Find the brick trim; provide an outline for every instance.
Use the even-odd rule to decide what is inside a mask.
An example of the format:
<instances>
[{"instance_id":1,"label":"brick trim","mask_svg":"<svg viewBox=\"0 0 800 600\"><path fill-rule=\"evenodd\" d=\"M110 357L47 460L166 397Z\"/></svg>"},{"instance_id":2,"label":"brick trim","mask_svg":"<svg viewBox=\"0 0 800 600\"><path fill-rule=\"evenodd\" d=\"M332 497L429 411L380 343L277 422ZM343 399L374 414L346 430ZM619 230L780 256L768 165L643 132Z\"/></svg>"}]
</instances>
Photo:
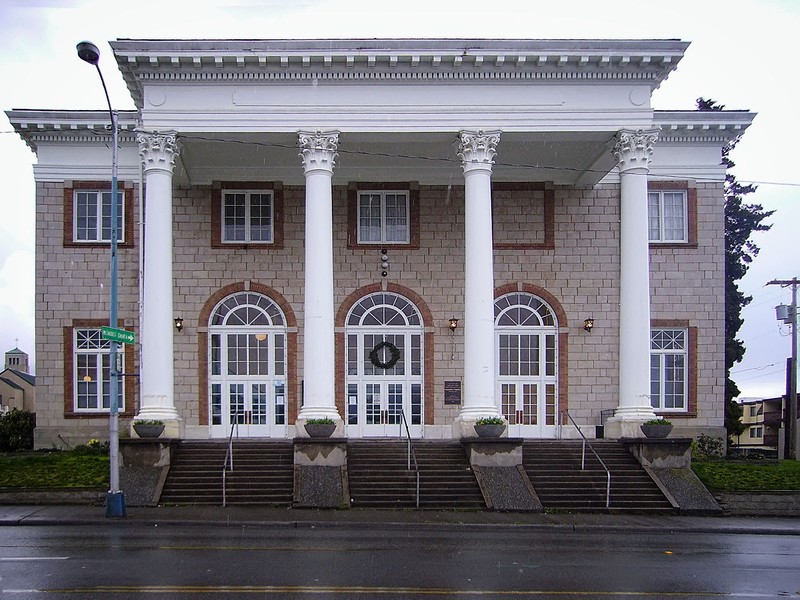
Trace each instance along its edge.
<instances>
[{"instance_id":1,"label":"brick trim","mask_svg":"<svg viewBox=\"0 0 800 600\"><path fill-rule=\"evenodd\" d=\"M87 190L111 190L111 181L72 181L71 186L63 188L63 247L80 248L110 248L110 242L79 242L74 239L74 195L76 191ZM125 232L125 239L118 243L118 248L134 248L134 202L133 187L127 187L124 181L118 180L118 193L123 193L123 224Z\"/></svg>"},{"instance_id":2,"label":"brick trim","mask_svg":"<svg viewBox=\"0 0 800 600\"><path fill-rule=\"evenodd\" d=\"M697 417L698 359L697 351L698 345L698 327L690 325L689 320L671 319L651 319L651 328L681 328L687 330L687 411L673 411L661 410L657 411L658 415L667 418L684 419Z\"/></svg>"},{"instance_id":3,"label":"brick trim","mask_svg":"<svg viewBox=\"0 0 800 600\"><path fill-rule=\"evenodd\" d=\"M556 316L558 329L558 373L557 378L559 411L561 415L569 409L569 396L568 392L569 378L569 344L568 321L565 310L556 297L545 289L534 284L519 282L498 286L495 290L495 299L510 293L521 292L528 293L544 300L553 310Z\"/></svg>"},{"instance_id":4,"label":"brick trim","mask_svg":"<svg viewBox=\"0 0 800 600\"><path fill-rule=\"evenodd\" d=\"M388 283L386 291L406 297L410 301L415 304L420 313L425 330L423 336L425 347L423 366L424 425L434 425L435 362L434 358L435 350L434 346L435 342L434 332L427 330L434 327L432 314L427 304L421 296L409 288L395 283ZM340 305L335 317L335 326L340 329L335 336L336 349L335 354L335 366L336 370L335 383L336 405L341 414L346 419L345 393L346 385L345 342L345 334L342 330L346 325L345 320L350 310L360 299L369 294L384 291L380 283L365 285L350 293Z\"/></svg>"},{"instance_id":5,"label":"brick trim","mask_svg":"<svg viewBox=\"0 0 800 600\"><path fill-rule=\"evenodd\" d=\"M693 182L685 180L676 180L674 181L648 181L648 191L666 191L677 190L686 191L687 197L687 233L688 239L686 243L671 243L649 242L650 249L661 248L665 249L688 248L696 249L698 247L697 226L697 189Z\"/></svg>"},{"instance_id":6,"label":"brick trim","mask_svg":"<svg viewBox=\"0 0 800 600\"><path fill-rule=\"evenodd\" d=\"M210 243L212 248L240 249L261 251L266 250L280 250L284 248L284 194L282 182L228 182L214 181L211 190L211 239ZM273 194L273 241L269 243L223 243L222 238L222 189L257 190L270 190Z\"/></svg>"},{"instance_id":7,"label":"brick trim","mask_svg":"<svg viewBox=\"0 0 800 600\"><path fill-rule=\"evenodd\" d=\"M71 325L63 327L63 345L64 367L63 377L64 387L64 417L68 419L90 419L101 418L108 419L109 411L76 411L74 407L75 402L73 380L73 374L75 355L75 350L73 344L73 334L75 328L98 328L108 325L108 320L98 319L74 319ZM123 387L125 398L125 409L119 412L120 417L133 417L135 413L135 377L123 377ZM134 373L134 346L130 344L122 344L124 373ZM126 327L125 320L120 320L118 325L121 329Z\"/></svg>"},{"instance_id":8,"label":"brick trim","mask_svg":"<svg viewBox=\"0 0 800 600\"><path fill-rule=\"evenodd\" d=\"M418 182L350 182L347 187L347 245L348 249L366 249L385 248L395 250L415 250L420 248L420 190ZM389 243L358 243L358 192L363 190L401 190L409 192L409 244Z\"/></svg>"},{"instance_id":9,"label":"brick trim","mask_svg":"<svg viewBox=\"0 0 800 600\"><path fill-rule=\"evenodd\" d=\"M207 329L210 316L219 302L231 295L241 292L253 292L263 294L275 302L282 310L286 319L287 328L296 330L287 332L287 363L286 367L287 395L287 425L295 422L298 409L299 389L299 381L297 375L297 321L295 313L286 299L274 289L256 282L238 282L224 286L211 295L200 310L197 322L198 329ZM198 331L197 341L198 371L198 426L209 426L208 404L209 400L208 365L208 331Z\"/></svg>"},{"instance_id":10,"label":"brick trim","mask_svg":"<svg viewBox=\"0 0 800 600\"><path fill-rule=\"evenodd\" d=\"M497 182L492 184L493 191L544 191L544 242L540 243L494 243L493 247L497 250L555 250L555 191L552 184L543 182Z\"/></svg>"}]
</instances>

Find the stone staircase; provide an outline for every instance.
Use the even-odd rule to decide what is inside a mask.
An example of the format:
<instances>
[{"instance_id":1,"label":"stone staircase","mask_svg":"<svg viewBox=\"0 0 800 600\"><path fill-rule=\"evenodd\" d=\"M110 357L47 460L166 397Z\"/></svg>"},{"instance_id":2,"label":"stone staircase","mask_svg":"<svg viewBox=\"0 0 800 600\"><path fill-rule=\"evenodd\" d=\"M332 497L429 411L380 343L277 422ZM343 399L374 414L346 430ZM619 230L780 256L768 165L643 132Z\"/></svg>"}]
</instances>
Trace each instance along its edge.
<instances>
[{"instance_id":1,"label":"stone staircase","mask_svg":"<svg viewBox=\"0 0 800 600\"><path fill-rule=\"evenodd\" d=\"M601 512L643 514L672 514L674 509L659 488L629 451L615 440L591 440L592 445L611 472L610 509L605 508L606 485L607 477L605 471L587 446L585 470L581 471L581 441L565 440L539 440L523 442L523 465L534 488L546 511L581 512Z\"/></svg>"},{"instance_id":2,"label":"stone staircase","mask_svg":"<svg viewBox=\"0 0 800 600\"><path fill-rule=\"evenodd\" d=\"M234 442L234 470L227 473L227 505L264 505L291 506L293 497L293 446L291 441L265 441L248 440ZM227 441L182 441L172 457L170 470L160 498L162 504L222 505L222 471L227 449Z\"/></svg>"},{"instance_id":3,"label":"stone staircase","mask_svg":"<svg viewBox=\"0 0 800 600\"><path fill-rule=\"evenodd\" d=\"M348 477L352 508L415 508L416 480L414 473L407 470L407 442L403 440L359 440L348 442ZM414 440L414 449L420 471L420 508L444 510L482 510L487 508L461 442Z\"/></svg>"}]
</instances>

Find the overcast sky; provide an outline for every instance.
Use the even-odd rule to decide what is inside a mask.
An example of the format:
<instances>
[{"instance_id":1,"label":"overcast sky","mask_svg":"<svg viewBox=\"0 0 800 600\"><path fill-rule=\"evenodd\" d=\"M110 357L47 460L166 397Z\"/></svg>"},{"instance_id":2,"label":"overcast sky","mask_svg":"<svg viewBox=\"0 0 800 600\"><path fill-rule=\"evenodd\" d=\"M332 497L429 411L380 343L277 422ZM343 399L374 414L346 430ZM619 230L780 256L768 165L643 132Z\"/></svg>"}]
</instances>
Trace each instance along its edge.
<instances>
[{"instance_id":1,"label":"overcast sky","mask_svg":"<svg viewBox=\"0 0 800 600\"><path fill-rule=\"evenodd\" d=\"M775 321L775 305L791 303L790 289L764 285L771 280L800 276L800 252L797 244L790 244L790 230L800 224L800 176L794 142L800 138L795 59L799 56L800 4L797 0L726 1L718 3L676 0L669 3L570 1L556 3L531 0L405 0L401 2L354 0L250 0L206 2L202 0L140 0L124 3L111 0L0 0L0 109L105 109L105 99L95 71L76 58L75 43L91 39L102 51L101 65L115 109L134 108L106 42L119 38L289 38L406 37L576 39L682 39L692 43L677 69L654 95L655 109L694 109L696 97L714 98L730 109L749 109L759 114L731 158L737 163L733 172L741 182L756 182L759 190L747 200L775 211L772 231L754 236L762 250L740 287L755 300L744 310L745 324L739 334L747 346L746 359L733 370L744 397L772 397L784 393L785 362L791 351L790 328ZM32 167L36 157L13 132L4 114L0 119L0 166L4 185L0 203L0 352L17 346L33 355L34 187Z\"/></svg>"}]
</instances>

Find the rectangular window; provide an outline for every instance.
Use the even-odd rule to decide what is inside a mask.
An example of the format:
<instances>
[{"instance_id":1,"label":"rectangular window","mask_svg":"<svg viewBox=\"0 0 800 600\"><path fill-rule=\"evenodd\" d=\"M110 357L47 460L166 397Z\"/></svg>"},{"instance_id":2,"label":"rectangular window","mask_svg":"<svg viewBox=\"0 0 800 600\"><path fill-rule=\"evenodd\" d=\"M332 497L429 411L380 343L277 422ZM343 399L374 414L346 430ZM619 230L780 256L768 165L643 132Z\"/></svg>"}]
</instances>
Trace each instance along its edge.
<instances>
[{"instance_id":1,"label":"rectangular window","mask_svg":"<svg viewBox=\"0 0 800 600\"><path fill-rule=\"evenodd\" d=\"M648 191L648 210L649 238L650 242L675 243L684 243L688 241L687 228L687 196L685 191L665 191Z\"/></svg>"},{"instance_id":2,"label":"rectangular window","mask_svg":"<svg viewBox=\"0 0 800 600\"><path fill-rule=\"evenodd\" d=\"M79 412L108 412L110 408L110 341L101 338L101 330L97 328L79 328L74 330L73 346L74 350L74 411ZM118 406L119 412L124 412L124 393L123 378L119 377L118 382ZM118 348L118 360L121 365L123 353L122 349Z\"/></svg>"},{"instance_id":3,"label":"rectangular window","mask_svg":"<svg viewBox=\"0 0 800 600\"><path fill-rule=\"evenodd\" d=\"M688 356L687 331L683 329L652 329L651 334L651 406L658 411L687 411L687 372Z\"/></svg>"},{"instance_id":4,"label":"rectangular window","mask_svg":"<svg viewBox=\"0 0 800 600\"><path fill-rule=\"evenodd\" d=\"M409 192L403 191L364 191L358 193L358 206L357 227L359 244L379 244L383 243L396 244L410 244Z\"/></svg>"},{"instance_id":5,"label":"rectangular window","mask_svg":"<svg viewBox=\"0 0 800 600\"><path fill-rule=\"evenodd\" d=\"M274 213L272 192L266 191L224 191L222 206L222 243L253 243L257 244L272 243L274 239L273 217Z\"/></svg>"},{"instance_id":6,"label":"rectangular window","mask_svg":"<svg viewBox=\"0 0 800 600\"><path fill-rule=\"evenodd\" d=\"M112 194L111 190L75 190L73 198L73 241L81 243L111 242L111 222ZM125 241L124 221L124 192L120 190L117 194L117 228L118 244Z\"/></svg>"}]
</instances>

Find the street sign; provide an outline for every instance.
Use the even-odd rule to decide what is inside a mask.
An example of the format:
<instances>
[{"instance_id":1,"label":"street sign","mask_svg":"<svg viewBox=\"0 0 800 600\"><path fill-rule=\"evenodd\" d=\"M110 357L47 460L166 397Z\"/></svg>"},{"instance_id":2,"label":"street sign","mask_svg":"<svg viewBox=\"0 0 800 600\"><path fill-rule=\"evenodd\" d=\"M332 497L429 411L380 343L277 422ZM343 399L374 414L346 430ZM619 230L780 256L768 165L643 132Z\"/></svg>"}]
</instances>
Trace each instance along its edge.
<instances>
[{"instance_id":1,"label":"street sign","mask_svg":"<svg viewBox=\"0 0 800 600\"><path fill-rule=\"evenodd\" d=\"M118 329L105 326L101 328L101 337L106 340L130 344L135 344L135 333L121 329Z\"/></svg>"}]
</instances>

